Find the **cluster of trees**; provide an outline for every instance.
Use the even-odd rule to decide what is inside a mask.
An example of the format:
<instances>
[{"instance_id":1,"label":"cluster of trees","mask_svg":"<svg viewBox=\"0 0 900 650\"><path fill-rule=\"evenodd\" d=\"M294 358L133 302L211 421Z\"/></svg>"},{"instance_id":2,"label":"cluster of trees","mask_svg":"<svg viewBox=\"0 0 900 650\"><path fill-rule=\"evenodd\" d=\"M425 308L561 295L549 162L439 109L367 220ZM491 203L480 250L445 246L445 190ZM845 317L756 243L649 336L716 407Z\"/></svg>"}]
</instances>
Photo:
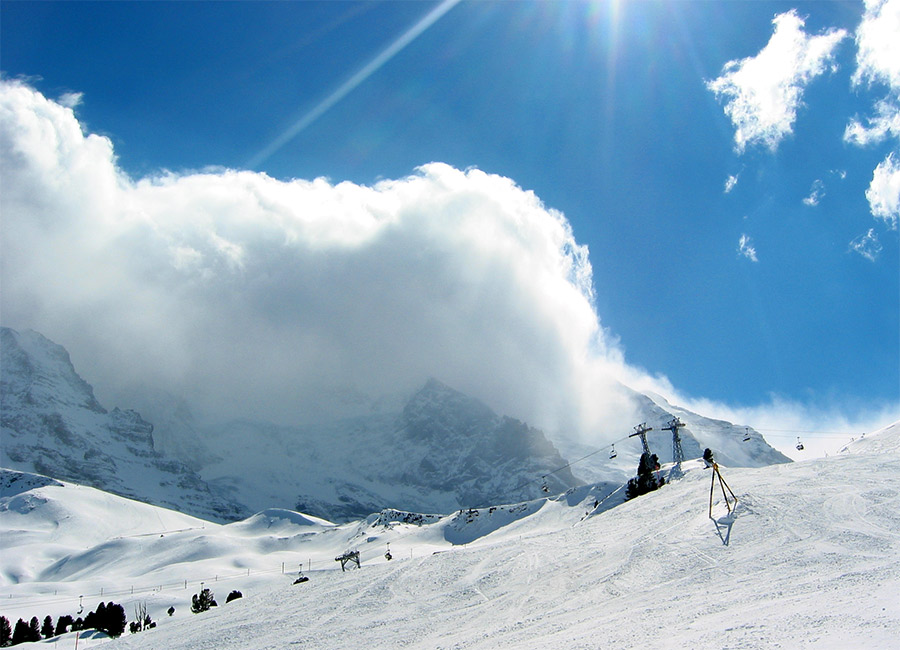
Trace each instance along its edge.
<instances>
[{"instance_id":1,"label":"cluster of trees","mask_svg":"<svg viewBox=\"0 0 900 650\"><path fill-rule=\"evenodd\" d=\"M156 623L152 621L151 617L147 612L146 602L139 605L135 605L135 620L129 624L129 631L133 634L148 629L156 628ZM171 611L170 616L174 613L174 608L170 608Z\"/></svg>"},{"instance_id":2,"label":"cluster of trees","mask_svg":"<svg viewBox=\"0 0 900 650\"><path fill-rule=\"evenodd\" d=\"M91 611L83 618L74 618L70 615L60 616L55 625L51 616L45 616L42 624L38 617L33 617L29 622L19 619L14 628L5 616L0 616L0 647L8 647L27 642L37 642L73 631L94 629L102 631L111 637L121 636L125 632L127 620L123 606L110 601L109 603L100 603L95 611ZM146 603L135 607L135 620L128 626L131 633L157 627L147 612ZM195 614L217 606L213 593L206 587L198 594L193 595L191 609ZM242 597L242 592L234 590L227 596L226 603ZM167 613L171 617L175 612L174 607L170 607Z\"/></svg>"},{"instance_id":3,"label":"cluster of trees","mask_svg":"<svg viewBox=\"0 0 900 650\"><path fill-rule=\"evenodd\" d=\"M665 484L665 479L658 475L660 465L656 454L643 453L640 459L638 469L637 476L629 480L626 487L626 500L631 499L657 489Z\"/></svg>"},{"instance_id":4,"label":"cluster of trees","mask_svg":"<svg viewBox=\"0 0 900 650\"><path fill-rule=\"evenodd\" d=\"M74 618L70 615L60 616L55 625L51 616L45 616L42 624L36 616L27 623L22 619L18 620L13 629L6 616L0 616L0 647L11 646L26 642L35 642L61 635L69 631L75 631L89 629L96 629L104 632L112 637L119 637L125 630L126 620L124 609L121 605L111 602L107 604L101 602L95 611L91 611L83 618Z\"/></svg>"}]
</instances>

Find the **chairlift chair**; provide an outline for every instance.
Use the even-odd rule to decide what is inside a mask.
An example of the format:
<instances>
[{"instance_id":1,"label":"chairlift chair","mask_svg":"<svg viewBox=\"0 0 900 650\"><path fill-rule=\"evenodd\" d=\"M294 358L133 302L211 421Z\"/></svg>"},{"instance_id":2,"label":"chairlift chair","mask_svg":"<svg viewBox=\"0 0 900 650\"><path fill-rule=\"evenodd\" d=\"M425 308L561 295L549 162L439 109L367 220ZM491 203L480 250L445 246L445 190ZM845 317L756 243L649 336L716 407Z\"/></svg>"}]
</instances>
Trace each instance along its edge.
<instances>
[{"instance_id":1,"label":"chairlift chair","mask_svg":"<svg viewBox=\"0 0 900 650\"><path fill-rule=\"evenodd\" d=\"M611 450L609 456L610 459L613 459L617 457L617 453L615 449L614 445L611 445Z\"/></svg>"},{"instance_id":2,"label":"chairlift chair","mask_svg":"<svg viewBox=\"0 0 900 650\"><path fill-rule=\"evenodd\" d=\"M799 437L797 439L798 441L796 447L797 450L800 451L804 450L804 446Z\"/></svg>"},{"instance_id":3,"label":"chairlift chair","mask_svg":"<svg viewBox=\"0 0 900 650\"><path fill-rule=\"evenodd\" d=\"M542 477L542 484L541 488L543 492L548 493L550 492L546 479L546 477Z\"/></svg>"},{"instance_id":4,"label":"chairlift chair","mask_svg":"<svg viewBox=\"0 0 900 650\"><path fill-rule=\"evenodd\" d=\"M745 430L745 434L743 438L743 442L747 442L751 440L751 436L749 431L749 427Z\"/></svg>"}]
</instances>

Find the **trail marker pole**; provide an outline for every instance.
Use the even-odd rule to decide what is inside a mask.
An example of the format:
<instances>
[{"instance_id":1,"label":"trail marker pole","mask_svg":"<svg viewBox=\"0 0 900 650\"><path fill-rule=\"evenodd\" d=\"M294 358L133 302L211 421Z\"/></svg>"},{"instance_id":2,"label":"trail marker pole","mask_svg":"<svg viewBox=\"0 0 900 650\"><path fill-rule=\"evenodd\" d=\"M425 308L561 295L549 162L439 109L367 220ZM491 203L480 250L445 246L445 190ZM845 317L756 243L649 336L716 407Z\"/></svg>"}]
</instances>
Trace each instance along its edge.
<instances>
[{"instance_id":1,"label":"trail marker pole","mask_svg":"<svg viewBox=\"0 0 900 650\"><path fill-rule=\"evenodd\" d=\"M710 490L709 507L709 518L714 520L712 512L714 490L717 477L718 479L729 517L733 515L738 500L731 489L724 480L718 467L717 463L713 462L712 467L713 470ZM729 494L733 502L729 502Z\"/></svg>"}]
</instances>

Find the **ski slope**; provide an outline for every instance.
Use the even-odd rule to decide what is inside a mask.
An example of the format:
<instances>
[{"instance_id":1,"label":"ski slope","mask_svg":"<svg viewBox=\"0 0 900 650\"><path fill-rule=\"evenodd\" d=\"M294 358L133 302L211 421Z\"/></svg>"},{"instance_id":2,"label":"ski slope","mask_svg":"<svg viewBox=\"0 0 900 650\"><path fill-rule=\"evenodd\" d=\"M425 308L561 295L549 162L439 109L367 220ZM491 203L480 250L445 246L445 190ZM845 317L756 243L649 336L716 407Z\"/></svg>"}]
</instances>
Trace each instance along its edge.
<instances>
[{"instance_id":1,"label":"ski slope","mask_svg":"<svg viewBox=\"0 0 900 650\"><path fill-rule=\"evenodd\" d=\"M593 511L593 502L606 496L585 489L545 500L424 519L395 512L340 526L287 511L266 511L244 522L169 533L97 541L88 535L82 547L58 536L69 520L59 515L79 507L61 494L71 486L44 486L16 495L35 504L27 516L8 507L11 497L4 495L0 512L4 562L0 612L11 619L74 612L78 595L135 583L139 593L85 598L86 608L113 599L132 612L134 602L146 602L158 628L115 640L85 639L82 647L199 649L292 648L712 648L895 648L900 630L900 488L895 475L900 459L900 425L856 442L840 456L763 468L721 470L740 501L729 539L708 516L711 472L692 463L684 478L655 492L606 510L618 494ZM203 577L221 605L200 615L189 614L188 603ZM28 554L8 545L9 532L33 520ZM333 557L352 548L360 550L363 567L342 572ZM293 586L298 564L312 560L309 582ZM37 553L48 565L11 567ZM231 589L242 590L244 598L223 604ZM163 589L142 592L140 586L155 582ZM715 515L726 512L717 492ZM163 612L173 604L177 611L171 619ZM382 557L389 541L393 560Z\"/></svg>"}]
</instances>

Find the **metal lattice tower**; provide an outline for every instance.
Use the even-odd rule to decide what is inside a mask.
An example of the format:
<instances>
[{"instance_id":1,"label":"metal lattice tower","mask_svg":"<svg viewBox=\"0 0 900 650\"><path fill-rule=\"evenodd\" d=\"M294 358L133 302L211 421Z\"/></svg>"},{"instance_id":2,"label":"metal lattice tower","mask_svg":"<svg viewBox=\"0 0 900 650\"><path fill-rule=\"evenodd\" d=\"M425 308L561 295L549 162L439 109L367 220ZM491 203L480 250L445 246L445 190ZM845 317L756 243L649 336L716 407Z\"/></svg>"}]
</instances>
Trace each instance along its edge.
<instances>
[{"instance_id":1,"label":"metal lattice tower","mask_svg":"<svg viewBox=\"0 0 900 650\"><path fill-rule=\"evenodd\" d=\"M651 453L648 445L646 437L646 433L652 430L652 427L647 427L645 422L634 426L634 433L629 435L629 437L639 436L641 440L643 451L644 454L645 452L648 456Z\"/></svg>"},{"instance_id":2,"label":"metal lattice tower","mask_svg":"<svg viewBox=\"0 0 900 650\"><path fill-rule=\"evenodd\" d=\"M675 467L680 470L681 464L684 460L684 456L681 444L681 440L677 429L687 426L677 417L673 417L662 430L672 430L673 442L673 460L675 463Z\"/></svg>"}]
</instances>

